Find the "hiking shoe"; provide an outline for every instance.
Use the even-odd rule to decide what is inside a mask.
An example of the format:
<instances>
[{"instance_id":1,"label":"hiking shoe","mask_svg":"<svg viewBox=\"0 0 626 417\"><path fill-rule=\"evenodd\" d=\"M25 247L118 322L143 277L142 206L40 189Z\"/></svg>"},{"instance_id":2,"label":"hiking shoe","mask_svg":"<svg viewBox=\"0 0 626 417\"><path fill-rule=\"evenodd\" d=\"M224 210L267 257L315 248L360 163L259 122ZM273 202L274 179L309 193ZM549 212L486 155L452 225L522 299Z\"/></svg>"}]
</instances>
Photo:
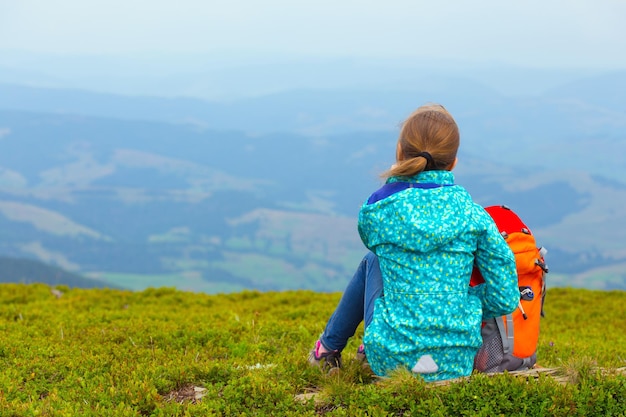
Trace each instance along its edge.
<instances>
[{"instance_id":1,"label":"hiking shoe","mask_svg":"<svg viewBox=\"0 0 626 417\"><path fill-rule=\"evenodd\" d=\"M366 362L367 360L365 353L365 349L364 344L362 344L358 347L356 355L356 359L361 362Z\"/></svg>"},{"instance_id":2,"label":"hiking shoe","mask_svg":"<svg viewBox=\"0 0 626 417\"><path fill-rule=\"evenodd\" d=\"M342 364L341 357L341 352L336 350L323 353L319 353L321 343L318 339L315 344L315 347L311 351L308 358L309 363L314 366L318 366L329 373L333 373L341 368Z\"/></svg>"},{"instance_id":3,"label":"hiking shoe","mask_svg":"<svg viewBox=\"0 0 626 417\"><path fill-rule=\"evenodd\" d=\"M362 344L358 347L356 355L356 359L360 362L363 369L371 369L370 365L366 357L364 344Z\"/></svg>"}]
</instances>

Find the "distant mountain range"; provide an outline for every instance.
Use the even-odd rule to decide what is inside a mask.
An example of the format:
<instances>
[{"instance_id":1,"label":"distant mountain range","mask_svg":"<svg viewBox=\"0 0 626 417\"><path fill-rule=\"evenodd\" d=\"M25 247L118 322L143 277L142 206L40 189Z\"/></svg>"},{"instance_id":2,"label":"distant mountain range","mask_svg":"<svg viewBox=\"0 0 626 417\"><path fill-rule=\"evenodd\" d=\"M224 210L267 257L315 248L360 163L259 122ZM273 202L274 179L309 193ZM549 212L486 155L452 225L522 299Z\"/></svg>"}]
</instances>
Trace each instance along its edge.
<instances>
[{"instance_id":1,"label":"distant mountain range","mask_svg":"<svg viewBox=\"0 0 626 417\"><path fill-rule=\"evenodd\" d=\"M78 274L72 273L56 266L52 266L37 260L5 257L0 257L0 283L16 282L25 284L38 283L42 283L54 286L63 285L72 288L121 288L121 287L100 281L83 277Z\"/></svg>"},{"instance_id":2,"label":"distant mountain range","mask_svg":"<svg viewBox=\"0 0 626 417\"><path fill-rule=\"evenodd\" d=\"M303 288L324 291L342 290L365 250L356 233L356 217L361 202L381 184L377 175L392 163L398 124L413 108L427 101L443 102L457 118L462 132L462 148L456 177L482 205L507 204L519 213L549 252L549 285L568 285L592 288L626 288L626 242L618 225L626 224L626 171L621 156L626 150L626 98L606 86L625 86L626 73L588 80L535 97L512 98L456 80L431 86L423 92L339 91L298 91L230 102L121 96L0 84L0 255L37 259L109 284L138 289L150 286L170 286L197 291L220 292L252 288L265 290ZM589 93L594 85L604 100Z\"/></svg>"}]
</instances>

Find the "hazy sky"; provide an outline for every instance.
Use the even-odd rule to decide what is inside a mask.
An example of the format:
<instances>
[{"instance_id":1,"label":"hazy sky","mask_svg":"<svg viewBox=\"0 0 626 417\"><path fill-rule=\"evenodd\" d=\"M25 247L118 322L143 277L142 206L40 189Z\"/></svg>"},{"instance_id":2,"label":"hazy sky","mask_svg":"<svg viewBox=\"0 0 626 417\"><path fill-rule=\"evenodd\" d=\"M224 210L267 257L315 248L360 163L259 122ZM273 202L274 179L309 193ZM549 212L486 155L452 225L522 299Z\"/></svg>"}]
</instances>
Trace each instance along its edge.
<instances>
[{"instance_id":1,"label":"hazy sky","mask_svg":"<svg viewBox=\"0 0 626 417\"><path fill-rule=\"evenodd\" d=\"M431 58L507 63L541 67L563 67L626 68L626 0L528 0L522 1L488 0L425 1L419 0L327 0L305 1L283 0L24 0L0 0L0 49L63 53L111 54L145 52L194 52L256 51L287 55Z\"/></svg>"}]
</instances>

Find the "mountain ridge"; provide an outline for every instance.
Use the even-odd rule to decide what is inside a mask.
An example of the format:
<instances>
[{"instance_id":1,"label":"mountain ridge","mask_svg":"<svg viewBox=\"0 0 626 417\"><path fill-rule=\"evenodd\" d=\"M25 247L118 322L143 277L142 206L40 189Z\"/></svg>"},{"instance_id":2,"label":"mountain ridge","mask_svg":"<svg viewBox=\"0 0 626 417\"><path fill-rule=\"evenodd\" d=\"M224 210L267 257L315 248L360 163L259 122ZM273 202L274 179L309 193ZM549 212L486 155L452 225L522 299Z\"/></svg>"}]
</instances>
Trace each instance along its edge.
<instances>
[{"instance_id":1,"label":"mountain ridge","mask_svg":"<svg viewBox=\"0 0 626 417\"><path fill-rule=\"evenodd\" d=\"M390 111L382 112L380 129L349 124L366 96L354 96L328 110L323 104L333 99L332 92L313 92L309 106L320 114L335 112L342 129L302 133L297 109L281 112L297 98L304 100L310 96L283 94L287 104L275 108L263 98L245 101L256 105L243 112L232 103L212 103L230 116L222 128L176 121L178 115L137 121L132 114L121 120L109 114L123 111L100 104L107 114L71 114L55 112L45 105L40 112L11 109L11 101L0 93L0 198L1 252L43 256L74 267L83 274L138 289L154 283L177 283L195 291L237 291L256 284L258 289L313 288L325 291L341 290L365 251L356 232L356 215L363 200L381 184L378 174L392 163L398 125ZM463 137L455 177L481 205L507 204L519 213L550 251L552 285L574 284L594 288L623 288L626 277L618 267L626 257L616 224L623 224L623 215L615 208L626 203L626 174L619 156L626 152L620 121L613 117L599 132L592 129L603 109L591 113L581 106L560 107L535 98L519 98L505 108L496 107L504 98L500 96L490 103L471 102L471 97L457 98L452 113L457 114ZM254 131L254 120L245 119L251 113L281 128L269 133ZM388 109L413 106L416 97L397 102L389 92ZM98 240L86 235L68 235L71 225L107 238ZM610 143L608 150L588 154L589 144ZM46 232L55 221L68 227L55 234ZM27 212L14 208L29 207L32 213L49 213L24 221ZM376 112L358 117L376 119ZM316 238L306 225L315 225ZM576 169L585 157L584 170ZM47 221L43 230L36 222Z\"/></svg>"},{"instance_id":2,"label":"mountain ridge","mask_svg":"<svg viewBox=\"0 0 626 417\"><path fill-rule=\"evenodd\" d=\"M103 288L122 289L122 287L94 279L84 277L80 275L63 269L34 259L0 256L0 283L12 283L31 284L35 283L44 284L55 286L63 285L71 288Z\"/></svg>"},{"instance_id":3,"label":"mountain ridge","mask_svg":"<svg viewBox=\"0 0 626 417\"><path fill-rule=\"evenodd\" d=\"M10 162L7 138L17 134L15 144L28 146L29 126L39 126L32 132L35 145L39 131L54 135L56 154L41 146L42 154L27 164L28 151L10 169L30 168L21 187L0 189L0 207L34 206L51 213L52 218L70 220L62 224L96 233L81 236L62 229L51 234L35 227L46 218L36 215L32 221L18 220L5 210L0 218L4 236L1 252L29 249L61 262L78 265L80 272L115 283L139 289L160 275L156 282L194 282L192 289L211 291L229 281L233 291L255 283L259 289L295 288L308 285L321 290L339 290L365 251L356 232L356 216L360 203L381 183L371 168L381 161L379 153L396 139L381 135L336 137L318 149L313 139L289 135L260 137L226 134L227 144L254 147L255 152L232 152L217 132L192 132L188 140L183 133L191 130L180 126L160 136L150 133L163 132L163 124L140 122L141 129L128 129L130 121L101 132L88 142L82 135L116 122L84 117L27 115L0 144L5 158L0 157L0 167ZM561 223L576 213L583 213L578 221L584 223L586 209L604 210L604 195L609 195L614 203L626 199L620 182L608 181L599 188L591 175L533 173L533 168L483 164L482 160L462 154L456 176L481 205L507 204L521 214L557 256L552 270L573 273L620 262L621 252L614 258L589 252L588 241L595 241L602 253L613 250L602 243L603 227L579 241L559 231L580 228L576 223ZM200 144L209 157L203 165L194 148L196 163L182 159L186 141ZM355 159L351 150L352 142L373 150ZM115 170L101 170L99 166L117 166L121 159L125 167L118 176ZM56 172L57 188L49 186L50 172ZM320 234L316 239L306 228L311 223ZM282 153L306 156L285 161ZM579 270L566 269L567 264L577 265ZM176 142L168 139L176 131ZM151 142L136 138L152 137Z\"/></svg>"}]
</instances>

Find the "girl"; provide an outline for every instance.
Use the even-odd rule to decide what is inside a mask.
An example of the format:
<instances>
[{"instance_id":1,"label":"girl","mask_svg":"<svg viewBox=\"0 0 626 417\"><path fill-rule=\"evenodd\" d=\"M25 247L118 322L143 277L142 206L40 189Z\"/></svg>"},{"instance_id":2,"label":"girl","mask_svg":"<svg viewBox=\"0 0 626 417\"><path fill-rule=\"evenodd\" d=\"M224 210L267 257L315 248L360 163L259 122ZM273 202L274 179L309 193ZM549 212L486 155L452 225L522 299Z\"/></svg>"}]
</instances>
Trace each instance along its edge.
<instances>
[{"instance_id":1,"label":"girl","mask_svg":"<svg viewBox=\"0 0 626 417\"><path fill-rule=\"evenodd\" d=\"M403 123L396 149L396 163L384 175L386 184L370 196L359 211L358 228L362 241L371 252L365 256L309 357L311 363L333 369L341 366L341 352L362 320L365 326L364 343L359 349L358 356L366 356L373 372L381 377L400 366L423 376L428 382L471 375L475 353L481 345L480 325L482 320L512 312L519 303L515 258L490 217L481 206L473 202L468 192L454 182L452 170L456 166L459 143L459 132L455 121L445 108L439 105L427 105L419 108ZM486 282L474 288L468 287L473 265L478 267Z\"/></svg>"}]
</instances>

